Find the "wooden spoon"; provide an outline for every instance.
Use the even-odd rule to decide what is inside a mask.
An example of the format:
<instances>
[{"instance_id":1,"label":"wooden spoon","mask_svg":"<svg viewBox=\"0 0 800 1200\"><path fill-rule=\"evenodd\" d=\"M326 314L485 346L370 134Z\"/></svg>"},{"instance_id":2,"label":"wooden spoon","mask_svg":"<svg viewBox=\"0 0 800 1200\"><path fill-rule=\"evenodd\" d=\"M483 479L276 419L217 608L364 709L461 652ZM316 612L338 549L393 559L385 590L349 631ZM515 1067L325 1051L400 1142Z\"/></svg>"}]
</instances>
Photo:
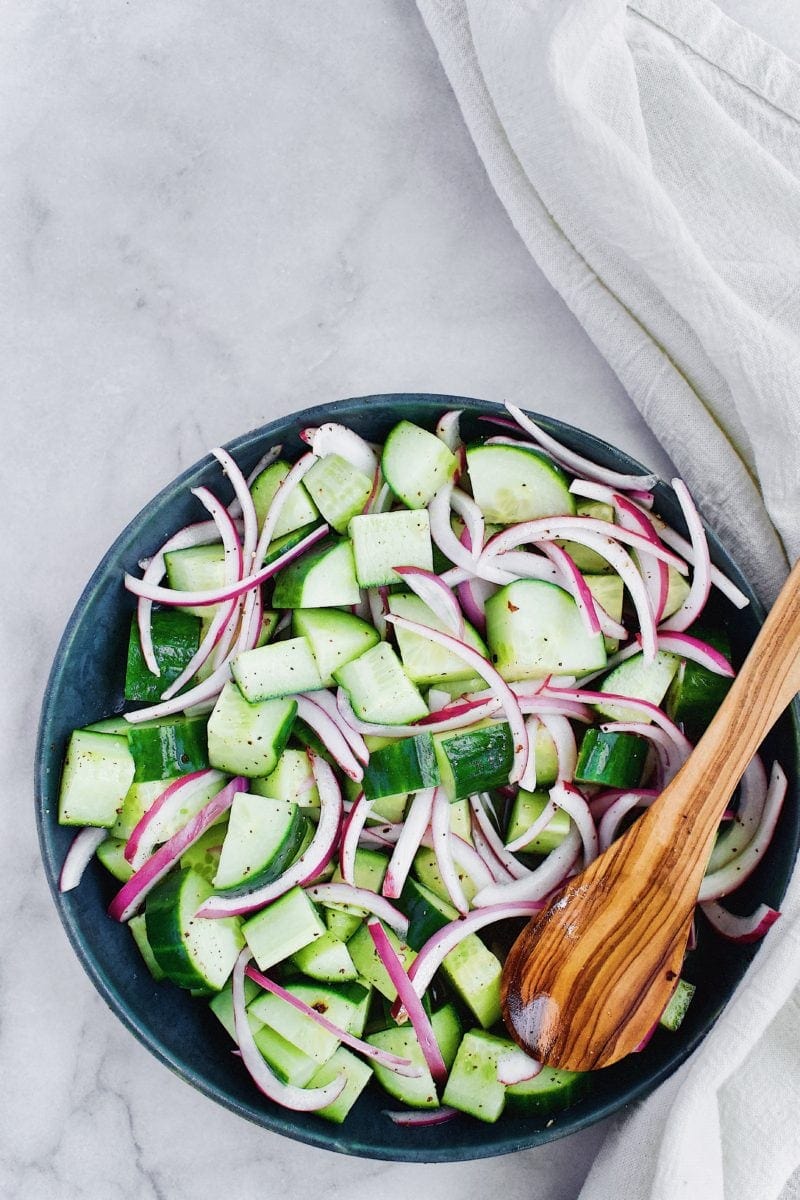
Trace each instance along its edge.
<instances>
[{"instance_id":1,"label":"wooden spoon","mask_svg":"<svg viewBox=\"0 0 800 1200\"><path fill-rule=\"evenodd\" d=\"M553 1066L583 1071L609 1065L635 1050L660 1018L680 974L698 892L724 810L748 763L768 731L800 688L800 565L798 561L774 605L728 695L685 765L652 806L609 848L569 883L519 935L504 965L502 984L503 1015L509 1032L532 1056Z\"/></svg>"}]
</instances>

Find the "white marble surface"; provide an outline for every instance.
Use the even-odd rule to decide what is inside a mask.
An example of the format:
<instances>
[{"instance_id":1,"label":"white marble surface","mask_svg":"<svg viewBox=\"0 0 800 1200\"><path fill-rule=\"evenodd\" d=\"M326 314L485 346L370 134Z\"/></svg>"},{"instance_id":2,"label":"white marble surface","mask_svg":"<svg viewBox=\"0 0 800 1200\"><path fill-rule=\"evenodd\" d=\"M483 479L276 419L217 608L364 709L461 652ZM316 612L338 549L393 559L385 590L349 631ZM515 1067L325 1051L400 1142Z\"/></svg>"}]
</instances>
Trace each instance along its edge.
<instances>
[{"instance_id":1,"label":"white marble surface","mask_svg":"<svg viewBox=\"0 0 800 1200\"><path fill-rule=\"evenodd\" d=\"M301 1146L246 1124L202 1097L151 1058L101 1002L67 945L39 865L33 820L31 770L38 708L50 660L82 585L112 539L155 491L209 448L294 407L373 391L428 390L512 399L595 430L663 471L669 467L608 369L528 258L486 181L417 12L409 0L340 4L191 0L5 0L0 18L2 322L4 535L2 736L7 820L0 850L4 900L0 914L0 1196L23 1200L197 1198L226 1195L401 1197L423 1186L431 1200L497 1193L510 1199L567 1200L576 1195L605 1130L595 1129L535 1151L469 1165L422 1167L353 1160ZM728 0L727 10L800 56L800 22L794 0L770 4Z\"/></svg>"}]
</instances>

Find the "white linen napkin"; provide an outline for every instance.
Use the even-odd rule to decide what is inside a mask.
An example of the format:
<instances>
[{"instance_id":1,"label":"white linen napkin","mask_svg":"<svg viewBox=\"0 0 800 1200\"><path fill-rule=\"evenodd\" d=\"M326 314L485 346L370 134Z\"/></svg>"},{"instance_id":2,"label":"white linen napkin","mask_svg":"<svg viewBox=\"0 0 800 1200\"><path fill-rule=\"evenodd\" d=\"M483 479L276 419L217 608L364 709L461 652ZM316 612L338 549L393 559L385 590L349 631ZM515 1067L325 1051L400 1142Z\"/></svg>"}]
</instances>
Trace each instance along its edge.
<instances>
[{"instance_id":1,"label":"white linen napkin","mask_svg":"<svg viewBox=\"0 0 800 1200\"><path fill-rule=\"evenodd\" d=\"M800 67L725 16L707 0L417 0L490 179L534 259L606 357L692 490L706 518L769 604L800 551ZM630 1115L618 1120L588 1177L581 1198L773 1200L800 1159L800 1024L795 986L800 980L800 884L796 875L778 921L725 1014L690 1062ZM547 409L546 399L532 387L527 407Z\"/></svg>"}]
</instances>

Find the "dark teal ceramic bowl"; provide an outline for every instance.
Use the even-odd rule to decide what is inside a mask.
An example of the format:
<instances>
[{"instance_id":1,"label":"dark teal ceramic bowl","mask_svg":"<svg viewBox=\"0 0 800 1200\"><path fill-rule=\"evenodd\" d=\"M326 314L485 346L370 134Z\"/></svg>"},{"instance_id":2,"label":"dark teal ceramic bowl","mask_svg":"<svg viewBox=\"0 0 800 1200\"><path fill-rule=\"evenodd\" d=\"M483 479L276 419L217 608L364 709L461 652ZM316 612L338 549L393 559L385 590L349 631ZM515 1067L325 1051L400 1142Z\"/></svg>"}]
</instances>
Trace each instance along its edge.
<instances>
[{"instance_id":1,"label":"dark teal ceramic bowl","mask_svg":"<svg viewBox=\"0 0 800 1200\"><path fill-rule=\"evenodd\" d=\"M493 1126L464 1117L428 1130L397 1128L382 1113L389 1098L376 1087L367 1089L343 1126L334 1126L313 1115L296 1114L273 1106L255 1089L208 1006L170 984L155 984L142 964L129 932L106 917L105 909L115 889L114 881L94 862L78 888L64 896L57 891L58 872L74 832L56 823L58 790L65 745L72 729L121 710L127 639L133 603L122 583L123 576L180 526L198 517L200 509L188 489L203 484L220 489L220 469L210 455L166 487L125 529L94 572L70 620L58 650L44 699L36 761L37 820L45 868L59 914L76 952L97 989L117 1015L157 1058L209 1097L263 1127L307 1143L348 1154L385 1159L430 1162L474 1159L536 1146L588 1126L649 1093L692 1053L719 1015L756 951L724 942L701 928L699 945L686 972L698 988L686 1020L675 1035L659 1030L644 1052L594 1075L587 1098L553 1120L504 1116ZM488 432L478 415L503 409L480 400L442 395L393 394L347 400L297 413L236 439L228 448L247 472L270 445L281 443L290 457L301 453L300 429L330 420L340 421L378 442L401 417L431 427L446 409L463 409L462 429L468 438ZM778 832L758 872L736 898L745 912L761 899L779 906L796 856L799 828L797 799L798 713L787 713L769 739L766 755L779 758L790 776L790 792ZM751 598L751 607L739 613L717 597L714 601L720 618L729 625L739 662L754 638L763 615L745 578L712 536L712 558ZM639 463L585 432L543 417L542 424L571 447L605 465L625 471L645 471ZM683 522L671 491L659 484L658 509L679 529Z\"/></svg>"}]
</instances>

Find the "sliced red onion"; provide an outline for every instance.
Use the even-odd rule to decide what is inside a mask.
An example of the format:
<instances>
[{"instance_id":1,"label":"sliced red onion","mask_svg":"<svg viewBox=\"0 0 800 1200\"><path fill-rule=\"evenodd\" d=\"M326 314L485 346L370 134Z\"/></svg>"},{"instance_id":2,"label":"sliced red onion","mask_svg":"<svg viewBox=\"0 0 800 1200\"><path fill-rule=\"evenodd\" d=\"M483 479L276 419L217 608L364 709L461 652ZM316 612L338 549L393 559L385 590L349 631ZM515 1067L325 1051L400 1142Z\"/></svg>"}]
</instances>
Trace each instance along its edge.
<instances>
[{"instance_id":1,"label":"sliced red onion","mask_svg":"<svg viewBox=\"0 0 800 1200\"><path fill-rule=\"evenodd\" d=\"M365 475L372 478L379 466L378 458L370 444L352 430L338 423L329 422L318 427L304 429L300 436L311 448L314 454L319 457L335 454L344 459Z\"/></svg>"},{"instance_id":2,"label":"sliced red onion","mask_svg":"<svg viewBox=\"0 0 800 1200\"><path fill-rule=\"evenodd\" d=\"M603 814L600 820L598 828L600 851L605 851L616 838L619 826L624 817L636 807L649 807L659 793L654 790L636 790L628 792L624 792L613 800Z\"/></svg>"},{"instance_id":3,"label":"sliced red onion","mask_svg":"<svg viewBox=\"0 0 800 1200\"><path fill-rule=\"evenodd\" d=\"M430 571L415 566L395 566L394 570L408 585L411 590L422 600L441 621L449 632L460 639L464 639L464 617L453 593L441 580L439 576Z\"/></svg>"},{"instance_id":4,"label":"sliced red onion","mask_svg":"<svg viewBox=\"0 0 800 1200\"><path fill-rule=\"evenodd\" d=\"M308 699L327 714L339 730L355 756L361 763L366 764L369 759L369 751L363 738L358 731L350 726L338 707L333 693L325 689L306 694Z\"/></svg>"},{"instance_id":5,"label":"sliced red onion","mask_svg":"<svg viewBox=\"0 0 800 1200\"><path fill-rule=\"evenodd\" d=\"M531 870L517 861L504 844L501 837L495 828L486 806L490 803L489 796L485 793L470 795L469 802L472 814L476 822L493 853L507 873L514 879L524 879L531 875Z\"/></svg>"},{"instance_id":6,"label":"sliced red onion","mask_svg":"<svg viewBox=\"0 0 800 1200\"><path fill-rule=\"evenodd\" d=\"M482 580L474 579L465 581L456 585L457 596L465 618L470 622L481 635L485 635L486 629L485 606L486 601L497 589L497 585Z\"/></svg>"},{"instance_id":7,"label":"sliced red onion","mask_svg":"<svg viewBox=\"0 0 800 1200\"><path fill-rule=\"evenodd\" d=\"M543 1064L526 1053L520 1047L516 1047L500 1055L497 1065L497 1080L506 1087L533 1079L541 1072Z\"/></svg>"},{"instance_id":8,"label":"sliced red onion","mask_svg":"<svg viewBox=\"0 0 800 1200\"><path fill-rule=\"evenodd\" d=\"M777 762L773 764L761 821L754 836L741 852L724 866L715 871L706 874L701 885L698 898L700 903L719 899L737 889L754 871L763 857L764 852L770 843L780 814L788 783L786 775Z\"/></svg>"},{"instance_id":9,"label":"sliced red onion","mask_svg":"<svg viewBox=\"0 0 800 1200\"><path fill-rule=\"evenodd\" d=\"M212 824L230 808L237 793L246 790L247 780L236 776L210 800L187 824L164 843L131 877L116 894L108 909L109 916L120 922L127 921L136 911L149 892L171 869L188 848L194 844Z\"/></svg>"},{"instance_id":10,"label":"sliced red onion","mask_svg":"<svg viewBox=\"0 0 800 1200\"><path fill-rule=\"evenodd\" d=\"M668 596L669 586L669 572L666 564L650 555L643 552L639 555L639 562L651 602L656 622L661 621ZM659 546L660 540L652 520L627 498L614 493L614 502L618 521L625 528L638 533Z\"/></svg>"},{"instance_id":11,"label":"sliced red onion","mask_svg":"<svg viewBox=\"0 0 800 1200\"><path fill-rule=\"evenodd\" d=\"M214 769L206 768L186 775L168 784L138 821L127 841L124 851L124 857L136 869L142 866L153 849L162 838L165 828L173 822L177 811L192 804L192 798L207 791L211 787L218 785L220 789L224 786L226 775Z\"/></svg>"},{"instance_id":12,"label":"sliced red onion","mask_svg":"<svg viewBox=\"0 0 800 1200\"><path fill-rule=\"evenodd\" d=\"M690 660L717 674L733 678L735 673L729 661L718 651L706 642L684 632L659 632L657 640L658 649Z\"/></svg>"},{"instance_id":13,"label":"sliced red onion","mask_svg":"<svg viewBox=\"0 0 800 1200\"><path fill-rule=\"evenodd\" d=\"M581 688L571 689L562 689L548 686L545 693L556 698L575 699L590 704L617 704L638 712L664 730L679 749L687 755L691 753L692 745L675 723L657 706L648 701L615 693L595 691Z\"/></svg>"},{"instance_id":14,"label":"sliced red onion","mask_svg":"<svg viewBox=\"0 0 800 1200\"><path fill-rule=\"evenodd\" d=\"M383 882L382 892L385 897L395 899L400 896L414 858L431 818L436 788L421 789L414 794L394 848Z\"/></svg>"},{"instance_id":15,"label":"sliced red onion","mask_svg":"<svg viewBox=\"0 0 800 1200\"><path fill-rule=\"evenodd\" d=\"M487 868L494 882L510 882L514 877L502 864L494 853L483 833L474 813L471 813L471 822L470 829L472 841L476 851Z\"/></svg>"},{"instance_id":16,"label":"sliced red onion","mask_svg":"<svg viewBox=\"0 0 800 1200\"><path fill-rule=\"evenodd\" d=\"M445 556L458 567L466 571L465 579L480 578L501 585L513 581L514 576L496 566L493 562L488 560L481 565L483 559L477 559L465 547L453 531L451 524L451 510L453 491L453 483L448 483L443 486L430 501L428 508L432 540ZM451 585L450 572L442 574L442 579Z\"/></svg>"},{"instance_id":17,"label":"sliced red onion","mask_svg":"<svg viewBox=\"0 0 800 1200\"><path fill-rule=\"evenodd\" d=\"M426 701L430 711L429 715L437 713L446 708L451 704L452 698L449 693L431 685L426 695Z\"/></svg>"},{"instance_id":18,"label":"sliced red onion","mask_svg":"<svg viewBox=\"0 0 800 1200\"><path fill-rule=\"evenodd\" d=\"M694 565L689 592L679 609L660 625L662 629L683 632L695 622L704 609L711 588L711 566L710 555L704 527L688 489L681 479L674 479L672 485L681 507L690 534Z\"/></svg>"},{"instance_id":19,"label":"sliced red onion","mask_svg":"<svg viewBox=\"0 0 800 1200\"><path fill-rule=\"evenodd\" d=\"M432 1077L437 1084L443 1084L447 1077L447 1069L429 1019L402 963L391 944L379 920L372 916L367 922L367 927L378 955L392 983L398 994L398 998L412 1025L427 1065Z\"/></svg>"},{"instance_id":20,"label":"sliced red onion","mask_svg":"<svg viewBox=\"0 0 800 1200\"><path fill-rule=\"evenodd\" d=\"M528 741L524 718L517 699L498 671L476 650L458 639L420 624L392 614L388 619L397 626L418 634L450 650L470 666L475 673L485 680L497 698L506 715L511 730L514 752L514 760L509 779L510 783L516 783L523 774L528 752Z\"/></svg>"},{"instance_id":21,"label":"sliced red onion","mask_svg":"<svg viewBox=\"0 0 800 1200\"><path fill-rule=\"evenodd\" d=\"M460 488L453 488L450 497L450 506L465 523L464 533L467 539L467 547L474 560L478 557L483 547L485 536L485 519L482 511L474 499Z\"/></svg>"},{"instance_id":22,"label":"sliced red onion","mask_svg":"<svg viewBox=\"0 0 800 1200\"><path fill-rule=\"evenodd\" d=\"M649 740L654 746L662 765L664 786L674 777L687 760L691 747L685 742L677 743L671 734L656 726L642 722L604 722L600 727L601 731L607 733L629 733Z\"/></svg>"},{"instance_id":23,"label":"sliced red onion","mask_svg":"<svg viewBox=\"0 0 800 1200\"><path fill-rule=\"evenodd\" d=\"M161 701L147 707L123 714L124 719L129 723L136 724L185 711L208 700L213 700L219 695L225 682L231 677L230 663L226 661L208 677L192 688L165 701Z\"/></svg>"},{"instance_id":24,"label":"sliced red onion","mask_svg":"<svg viewBox=\"0 0 800 1200\"><path fill-rule=\"evenodd\" d=\"M473 898L473 907L480 908L516 901L541 901L565 880L578 857L582 847L582 838L576 826L572 825L564 840L546 857L542 863L524 877L507 884L494 884L481 889Z\"/></svg>"},{"instance_id":25,"label":"sliced red onion","mask_svg":"<svg viewBox=\"0 0 800 1200\"><path fill-rule=\"evenodd\" d=\"M561 716L585 723L590 723L594 720L594 716L586 705L576 701L558 700L546 696L524 695L519 697L520 708L523 713L536 715L541 717L550 716ZM519 690L515 684L512 689L517 696Z\"/></svg>"},{"instance_id":26,"label":"sliced red onion","mask_svg":"<svg viewBox=\"0 0 800 1200\"><path fill-rule=\"evenodd\" d=\"M307 693L296 696L298 708L297 714L319 737L339 766L353 781L360 782L363 778L363 768L354 755L347 740L337 724L325 710L315 700L317 693Z\"/></svg>"},{"instance_id":27,"label":"sliced red onion","mask_svg":"<svg viewBox=\"0 0 800 1200\"><path fill-rule=\"evenodd\" d=\"M594 598L584 578L570 555L561 547L554 543L544 543L543 548L544 552L553 562L560 571L567 589L574 599L588 632L593 635L601 633L600 621Z\"/></svg>"},{"instance_id":28,"label":"sliced red onion","mask_svg":"<svg viewBox=\"0 0 800 1200\"><path fill-rule=\"evenodd\" d=\"M354 872L355 868L355 855L361 833L371 808L372 802L361 792L349 812L343 823L339 852L339 866L343 880L351 886L355 886Z\"/></svg>"},{"instance_id":29,"label":"sliced red onion","mask_svg":"<svg viewBox=\"0 0 800 1200\"><path fill-rule=\"evenodd\" d=\"M327 762L312 752L308 752L320 800L318 823L311 841L305 850L278 878L256 889L232 896L214 895L208 898L197 912L200 917L214 918L249 913L274 901L294 887L315 880L331 860L338 841L343 812L342 796L335 774Z\"/></svg>"},{"instance_id":30,"label":"sliced red onion","mask_svg":"<svg viewBox=\"0 0 800 1200\"><path fill-rule=\"evenodd\" d=\"M537 777L536 739L540 725L540 721L537 715L531 714L526 716L526 726L528 733L529 752L524 772L519 782L520 789L531 792L536 791Z\"/></svg>"},{"instance_id":31,"label":"sliced red onion","mask_svg":"<svg viewBox=\"0 0 800 1200\"><path fill-rule=\"evenodd\" d=\"M623 490L635 489L648 490L654 486L658 477L654 474L635 475L621 473L601 466L569 449L545 431L525 413L515 405L507 401L504 405L520 427L569 471Z\"/></svg>"},{"instance_id":32,"label":"sliced red onion","mask_svg":"<svg viewBox=\"0 0 800 1200\"><path fill-rule=\"evenodd\" d=\"M736 608L741 609L748 606L750 602L747 596L717 568L712 563L710 571L711 582ZM689 563L695 565L693 546L669 526L659 523L659 533L662 541L674 549Z\"/></svg>"},{"instance_id":33,"label":"sliced red onion","mask_svg":"<svg viewBox=\"0 0 800 1200\"><path fill-rule=\"evenodd\" d=\"M463 915L469 911L469 903L465 895L456 869L451 846L450 803L442 788L434 788L431 816L431 836L438 870L445 888L455 908Z\"/></svg>"},{"instance_id":34,"label":"sliced red onion","mask_svg":"<svg viewBox=\"0 0 800 1200\"><path fill-rule=\"evenodd\" d=\"M492 559L495 567L499 567L502 573L510 579L537 579L563 586L563 576L556 566L542 553L535 553L523 550L515 549L499 553ZM485 584L485 579L478 581Z\"/></svg>"},{"instance_id":35,"label":"sliced red onion","mask_svg":"<svg viewBox=\"0 0 800 1200\"><path fill-rule=\"evenodd\" d=\"M739 786L737 809L730 827L721 832L718 836L708 864L707 872L715 872L736 858L755 835L761 821L767 794L768 784L766 770L759 755L755 755L746 768Z\"/></svg>"},{"instance_id":36,"label":"sliced red onion","mask_svg":"<svg viewBox=\"0 0 800 1200\"><path fill-rule=\"evenodd\" d=\"M454 949L467 937L490 925L501 921L529 917L543 908L545 904L540 900L517 900L493 905L471 912L466 916L455 919L436 932L423 946L409 969L408 974L417 997L423 996L445 958Z\"/></svg>"},{"instance_id":37,"label":"sliced red onion","mask_svg":"<svg viewBox=\"0 0 800 1200\"><path fill-rule=\"evenodd\" d=\"M394 930L401 938L405 938L408 932L408 918L385 898L368 889L352 886L345 883L324 883L310 885L305 888L309 896L316 902L333 907L348 908L353 907L358 908L377 917Z\"/></svg>"},{"instance_id":38,"label":"sliced red onion","mask_svg":"<svg viewBox=\"0 0 800 1200\"><path fill-rule=\"evenodd\" d=\"M376 630L381 640L385 642L387 635L386 614L389 610L387 597L385 588L371 588L366 590L366 596L369 613L369 620Z\"/></svg>"},{"instance_id":39,"label":"sliced red onion","mask_svg":"<svg viewBox=\"0 0 800 1200\"><path fill-rule=\"evenodd\" d=\"M556 783L550 791L550 795L557 805L566 812L579 831L584 851L584 868L598 856L599 848L597 830L588 803L578 788L572 783L562 780Z\"/></svg>"},{"instance_id":40,"label":"sliced red onion","mask_svg":"<svg viewBox=\"0 0 800 1200\"><path fill-rule=\"evenodd\" d=\"M702 911L717 932L729 940L742 944L750 943L761 939L782 914L770 906L762 903L749 916L740 916L730 912L715 901L709 901L700 905Z\"/></svg>"},{"instance_id":41,"label":"sliced red onion","mask_svg":"<svg viewBox=\"0 0 800 1200\"><path fill-rule=\"evenodd\" d=\"M315 1112L334 1102L346 1086L347 1078L344 1072L339 1075L334 1080L322 1087L305 1089L281 1082L271 1071L256 1045L248 1018L244 988L245 971L252 954L249 948L245 947L240 954L234 967L232 978L232 995L235 1037L245 1066L259 1090L270 1099L284 1107L297 1111Z\"/></svg>"},{"instance_id":42,"label":"sliced red onion","mask_svg":"<svg viewBox=\"0 0 800 1200\"><path fill-rule=\"evenodd\" d=\"M688 574L688 569L684 561L666 547L652 542L640 534L624 529L621 525L591 517L566 515L539 518L521 522L510 526L495 534L487 541L481 558L492 558L502 553L511 551L526 543L541 543L564 539L582 543L595 549L596 540L623 543L640 552L648 553L674 567L681 574ZM591 543L583 540L588 536L593 538ZM597 551L605 557L603 549Z\"/></svg>"},{"instance_id":43,"label":"sliced red onion","mask_svg":"<svg viewBox=\"0 0 800 1200\"><path fill-rule=\"evenodd\" d=\"M63 893L71 890L78 886L85 870L100 844L107 838L109 830L104 827L85 827L79 831L71 843L64 860L59 877L59 891Z\"/></svg>"},{"instance_id":44,"label":"sliced red onion","mask_svg":"<svg viewBox=\"0 0 800 1200\"><path fill-rule=\"evenodd\" d=\"M242 552L244 568L238 574L247 574L253 569L255 548L258 540L258 520L255 507L248 484L237 463L224 448L216 447L210 452L217 458L230 481L241 510L243 525L243 533ZM231 519L226 509L226 515Z\"/></svg>"},{"instance_id":45,"label":"sliced red onion","mask_svg":"<svg viewBox=\"0 0 800 1200\"><path fill-rule=\"evenodd\" d=\"M249 965L244 973L266 991L273 994L306 1016L339 1040L362 1055L401 1076L411 1078L420 1078L424 1073L423 1069L408 1058L393 1054L362 1040L328 1019L323 1014L283 987Z\"/></svg>"},{"instance_id":46,"label":"sliced red onion","mask_svg":"<svg viewBox=\"0 0 800 1200\"><path fill-rule=\"evenodd\" d=\"M449 1106L439 1106L433 1109L421 1110L397 1111L383 1110L383 1114L395 1124L402 1127L417 1128L431 1127L446 1123L459 1115L459 1111Z\"/></svg>"},{"instance_id":47,"label":"sliced red onion","mask_svg":"<svg viewBox=\"0 0 800 1200\"><path fill-rule=\"evenodd\" d=\"M457 454L462 445L459 426L462 410L450 410L441 416L435 427L435 434L448 448L452 453Z\"/></svg>"},{"instance_id":48,"label":"sliced red onion","mask_svg":"<svg viewBox=\"0 0 800 1200\"><path fill-rule=\"evenodd\" d=\"M256 573L231 584L220 588L194 591L181 591L149 584L126 573L124 578L126 588L135 594L166 605L200 607L209 606L237 598L264 582L302 554L328 533L328 525L321 525L309 533L302 541Z\"/></svg>"}]
</instances>

